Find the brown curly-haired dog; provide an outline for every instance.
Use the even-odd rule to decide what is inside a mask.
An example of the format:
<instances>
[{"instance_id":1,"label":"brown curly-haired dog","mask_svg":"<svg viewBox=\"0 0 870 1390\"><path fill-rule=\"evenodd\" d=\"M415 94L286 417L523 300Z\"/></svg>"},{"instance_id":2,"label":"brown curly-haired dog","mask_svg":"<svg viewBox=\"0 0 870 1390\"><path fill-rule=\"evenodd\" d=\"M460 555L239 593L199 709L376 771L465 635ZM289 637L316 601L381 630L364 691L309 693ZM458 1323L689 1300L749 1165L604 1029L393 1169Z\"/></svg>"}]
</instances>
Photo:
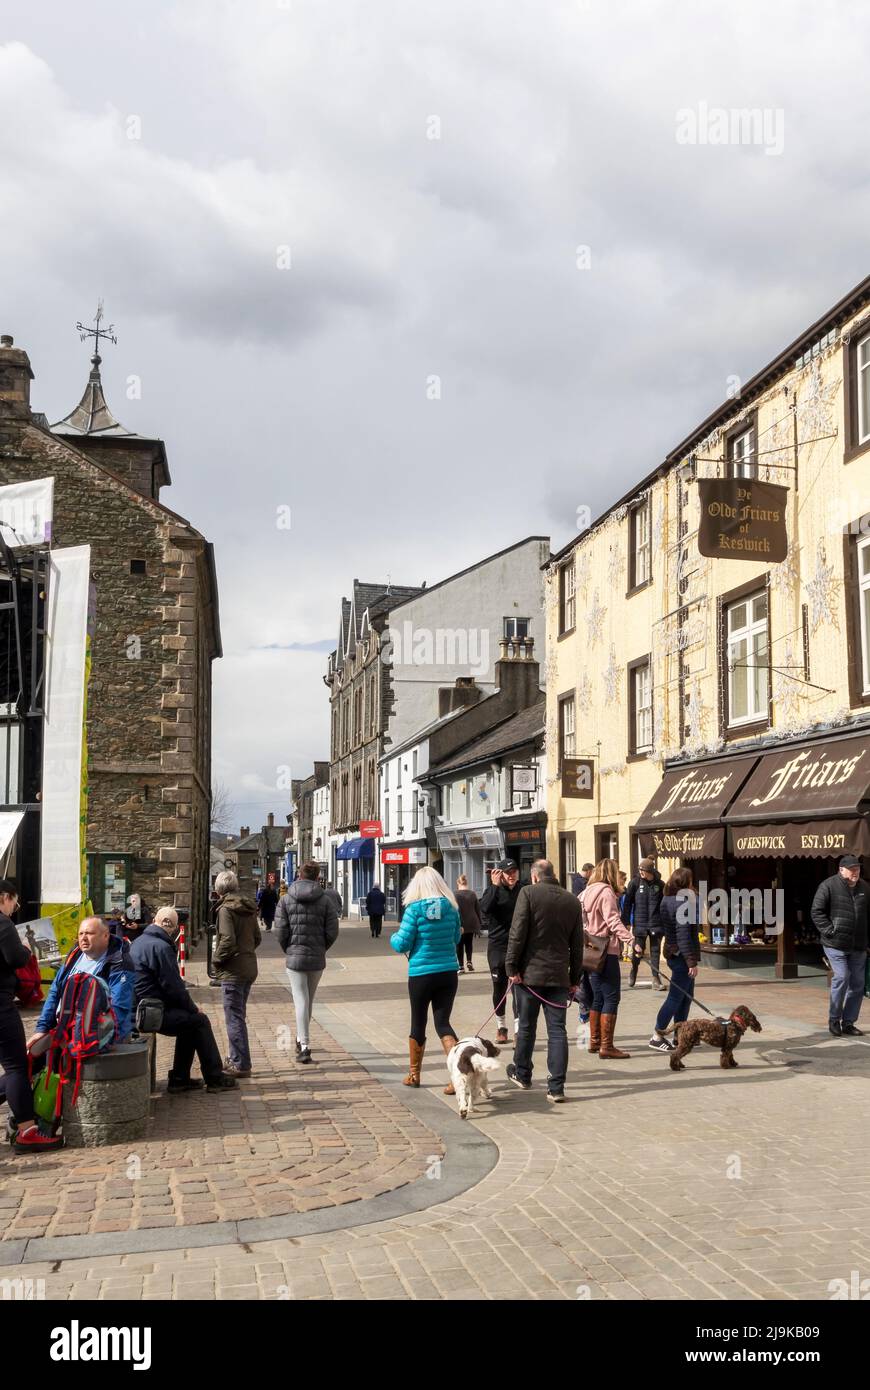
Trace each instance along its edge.
<instances>
[{"instance_id":1,"label":"brown curly-haired dog","mask_svg":"<svg viewBox=\"0 0 870 1390\"><path fill-rule=\"evenodd\" d=\"M763 1029L754 1014L745 1006L738 1006L729 1016L727 1020L717 1019L693 1019L676 1025L675 1032L677 1044L669 1059L671 1069L677 1071L686 1069L681 1059L690 1052L697 1043L704 1042L721 1049L720 1066L726 1069L739 1066L732 1054L747 1028L759 1033Z\"/></svg>"}]
</instances>

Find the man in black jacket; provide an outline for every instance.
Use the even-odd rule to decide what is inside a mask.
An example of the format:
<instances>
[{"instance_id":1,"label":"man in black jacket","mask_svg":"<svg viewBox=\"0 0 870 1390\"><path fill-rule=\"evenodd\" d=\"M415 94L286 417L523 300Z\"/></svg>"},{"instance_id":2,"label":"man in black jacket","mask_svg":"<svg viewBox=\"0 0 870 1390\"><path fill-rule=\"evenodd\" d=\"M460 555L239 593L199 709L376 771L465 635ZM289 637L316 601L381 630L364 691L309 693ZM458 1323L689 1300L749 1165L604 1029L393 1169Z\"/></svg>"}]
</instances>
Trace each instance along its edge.
<instances>
[{"instance_id":1,"label":"man in black jacket","mask_svg":"<svg viewBox=\"0 0 870 1390\"><path fill-rule=\"evenodd\" d=\"M632 959L629 982L629 988L635 987L640 960L644 953L648 935L650 948L650 962L652 969L654 991L664 991L666 987L663 983L659 971L660 958L663 929L660 916L660 906L663 893L663 882L652 858L646 857L640 860L638 874L628 883L623 899L622 920L625 925L633 927L636 946Z\"/></svg>"},{"instance_id":2,"label":"man in black jacket","mask_svg":"<svg viewBox=\"0 0 870 1390\"><path fill-rule=\"evenodd\" d=\"M178 916L172 908L160 908L154 920L131 945L130 954L136 973L134 989L137 1003L145 999L159 999L164 1005L163 1022L159 1032L176 1038L173 1066L169 1073L167 1090L172 1093L201 1089L204 1083L207 1091L216 1092L237 1087L236 1078L226 1074L208 1016L195 1005L181 977L177 962L174 938L178 928ZM194 1055L199 1059L203 1080L192 1079L190 1074Z\"/></svg>"},{"instance_id":3,"label":"man in black jacket","mask_svg":"<svg viewBox=\"0 0 870 1390\"><path fill-rule=\"evenodd\" d=\"M548 1040L548 1100L563 1103L569 1053L566 1026L566 1008L575 995L582 972L583 945L580 900L558 884L552 864L543 859L532 864L532 884L520 889L508 941L506 968L515 993L518 1022L514 1059L507 1069L508 1078L521 1089L530 1089L537 1021L540 1009L544 1009Z\"/></svg>"},{"instance_id":4,"label":"man in black jacket","mask_svg":"<svg viewBox=\"0 0 870 1390\"><path fill-rule=\"evenodd\" d=\"M496 1010L497 1033L496 1042L503 1044L509 1040L506 1022L506 996L508 988L508 976L505 965L509 933L521 889L517 864L512 859L503 859L490 874L490 885L484 892L480 901L481 914L488 929L487 957L493 984L492 992L493 1006ZM515 1029L517 1020L516 999L512 994Z\"/></svg>"},{"instance_id":5,"label":"man in black jacket","mask_svg":"<svg viewBox=\"0 0 870 1390\"><path fill-rule=\"evenodd\" d=\"M823 881L816 892L811 909L812 920L818 931L825 954L830 962L833 974L831 985L829 1013L829 1030L833 1036L863 1036L856 1024L862 1003L868 943L868 904L870 900L870 885L861 875L861 860L850 853L840 859L837 874Z\"/></svg>"}]
</instances>

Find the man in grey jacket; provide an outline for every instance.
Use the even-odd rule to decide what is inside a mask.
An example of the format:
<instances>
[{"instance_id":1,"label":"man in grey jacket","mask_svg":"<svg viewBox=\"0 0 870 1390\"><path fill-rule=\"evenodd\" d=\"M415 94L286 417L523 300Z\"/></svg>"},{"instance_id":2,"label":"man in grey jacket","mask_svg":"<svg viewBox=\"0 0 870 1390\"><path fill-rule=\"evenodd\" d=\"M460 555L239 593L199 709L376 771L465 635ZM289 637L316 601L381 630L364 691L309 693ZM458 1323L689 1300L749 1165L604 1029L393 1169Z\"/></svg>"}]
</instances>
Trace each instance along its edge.
<instances>
[{"instance_id":1,"label":"man in grey jacket","mask_svg":"<svg viewBox=\"0 0 870 1390\"><path fill-rule=\"evenodd\" d=\"M299 1063L311 1063L310 1040L310 1024L314 996L326 963L326 953L338 937L339 921L335 906L319 882L319 865L309 862L302 865L297 879L279 901L275 918L275 932L285 955L287 972L293 997L296 1016L296 1054Z\"/></svg>"},{"instance_id":2,"label":"man in grey jacket","mask_svg":"<svg viewBox=\"0 0 870 1390\"><path fill-rule=\"evenodd\" d=\"M551 862L539 859L531 867L531 884L520 890L507 943L506 968L511 985L516 985L517 1030L514 1060L506 1069L507 1077L521 1089L530 1089L533 1069L532 1058L539 1012L543 1006L547 1030L548 1100L562 1104L569 1056L565 1011L575 996L582 972L583 944L579 899L559 885Z\"/></svg>"}]
</instances>

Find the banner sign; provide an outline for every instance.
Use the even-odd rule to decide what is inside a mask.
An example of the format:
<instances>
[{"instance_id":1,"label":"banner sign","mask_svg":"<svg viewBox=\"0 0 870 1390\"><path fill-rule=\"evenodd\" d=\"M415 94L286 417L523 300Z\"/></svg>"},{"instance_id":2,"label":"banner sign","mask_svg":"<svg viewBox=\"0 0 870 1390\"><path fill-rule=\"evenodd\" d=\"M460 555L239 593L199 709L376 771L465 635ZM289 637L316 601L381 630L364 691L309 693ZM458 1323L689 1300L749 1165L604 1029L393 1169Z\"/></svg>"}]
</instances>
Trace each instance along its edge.
<instances>
[{"instance_id":1,"label":"banner sign","mask_svg":"<svg viewBox=\"0 0 870 1390\"><path fill-rule=\"evenodd\" d=\"M359 825L359 833L362 838L381 838L383 833L382 828L382 824L380 820L370 820L368 821L361 821Z\"/></svg>"},{"instance_id":2,"label":"banner sign","mask_svg":"<svg viewBox=\"0 0 870 1390\"><path fill-rule=\"evenodd\" d=\"M562 762L561 785L561 795L563 799L592 799L594 795L594 765L592 759L569 758L565 757Z\"/></svg>"},{"instance_id":3,"label":"banner sign","mask_svg":"<svg viewBox=\"0 0 870 1390\"><path fill-rule=\"evenodd\" d=\"M0 531L6 544L11 548L47 544L51 538L53 503L53 477L31 480L0 486Z\"/></svg>"},{"instance_id":4,"label":"banner sign","mask_svg":"<svg viewBox=\"0 0 870 1390\"><path fill-rule=\"evenodd\" d=\"M24 817L24 811L5 811L0 813L0 876L5 876L6 863L9 852L18 829Z\"/></svg>"},{"instance_id":5,"label":"banner sign","mask_svg":"<svg viewBox=\"0 0 870 1390\"><path fill-rule=\"evenodd\" d=\"M46 623L45 717L44 721L41 832L41 896L43 904L80 904L82 899L81 867L82 841L82 763L88 609L90 546L51 551Z\"/></svg>"},{"instance_id":6,"label":"banner sign","mask_svg":"<svg viewBox=\"0 0 870 1390\"><path fill-rule=\"evenodd\" d=\"M382 848L381 853L382 864L425 864L427 855L425 847L394 848Z\"/></svg>"},{"instance_id":7,"label":"banner sign","mask_svg":"<svg viewBox=\"0 0 870 1390\"><path fill-rule=\"evenodd\" d=\"M700 520L698 534L698 548L701 556L780 563L786 559L788 547L785 513L788 488L752 479L717 479L698 479L700 499Z\"/></svg>"}]
</instances>

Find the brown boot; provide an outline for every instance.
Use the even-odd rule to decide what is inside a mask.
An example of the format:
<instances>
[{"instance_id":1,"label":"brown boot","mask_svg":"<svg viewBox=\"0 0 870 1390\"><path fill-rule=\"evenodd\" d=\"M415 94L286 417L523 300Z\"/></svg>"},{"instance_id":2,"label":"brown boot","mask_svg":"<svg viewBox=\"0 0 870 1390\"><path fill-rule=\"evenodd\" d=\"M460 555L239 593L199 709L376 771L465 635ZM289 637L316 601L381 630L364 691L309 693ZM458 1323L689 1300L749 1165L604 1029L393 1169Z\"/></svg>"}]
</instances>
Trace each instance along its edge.
<instances>
[{"instance_id":1,"label":"brown boot","mask_svg":"<svg viewBox=\"0 0 870 1390\"><path fill-rule=\"evenodd\" d=\"M589 1018L589 1038L587 1050L590 1053L598 1053L601 1045L601 1014L597 1011L590 1011Z\"/></svg>"},{"instance_id":2,"label":"brown boot","mask_svg":"<svg viewBox=\"0 0 870 1390\"><path fill-rule=\"evenodd\" d=\"M407 1086L420 1087L421 1067L426 1044L420 1044L414 1038L409 1038L409 1050L410 1062L408 1075L402 1083Z\"/></svg>"},{"instance_id":3,"label":"brown boot","mask_svg":"<svg viewBox=\"0 0 870 1390\"><path fill-rule=\"evenodd\" d=\"M601 1044L598 1057L606 1059L627 1059L632 1054L614 1047L613 1042L616 1018L617 1014L602 1014L601 1019Z\"/></svg>"},{"instance_id":4,"label":"brown boot","mask_svg":"<svg viewBox=\"0 0 870 1390\"><path fill-rule=\"evenodd\" d=\"M446 1057L456 1044L458 1040L454 1035L444 1035L441 1039L443 1049ZM443 1094L448 1095L455 1095L455 1089L451 1081L443 1089Z\"/></svg>"}]
</instances>

